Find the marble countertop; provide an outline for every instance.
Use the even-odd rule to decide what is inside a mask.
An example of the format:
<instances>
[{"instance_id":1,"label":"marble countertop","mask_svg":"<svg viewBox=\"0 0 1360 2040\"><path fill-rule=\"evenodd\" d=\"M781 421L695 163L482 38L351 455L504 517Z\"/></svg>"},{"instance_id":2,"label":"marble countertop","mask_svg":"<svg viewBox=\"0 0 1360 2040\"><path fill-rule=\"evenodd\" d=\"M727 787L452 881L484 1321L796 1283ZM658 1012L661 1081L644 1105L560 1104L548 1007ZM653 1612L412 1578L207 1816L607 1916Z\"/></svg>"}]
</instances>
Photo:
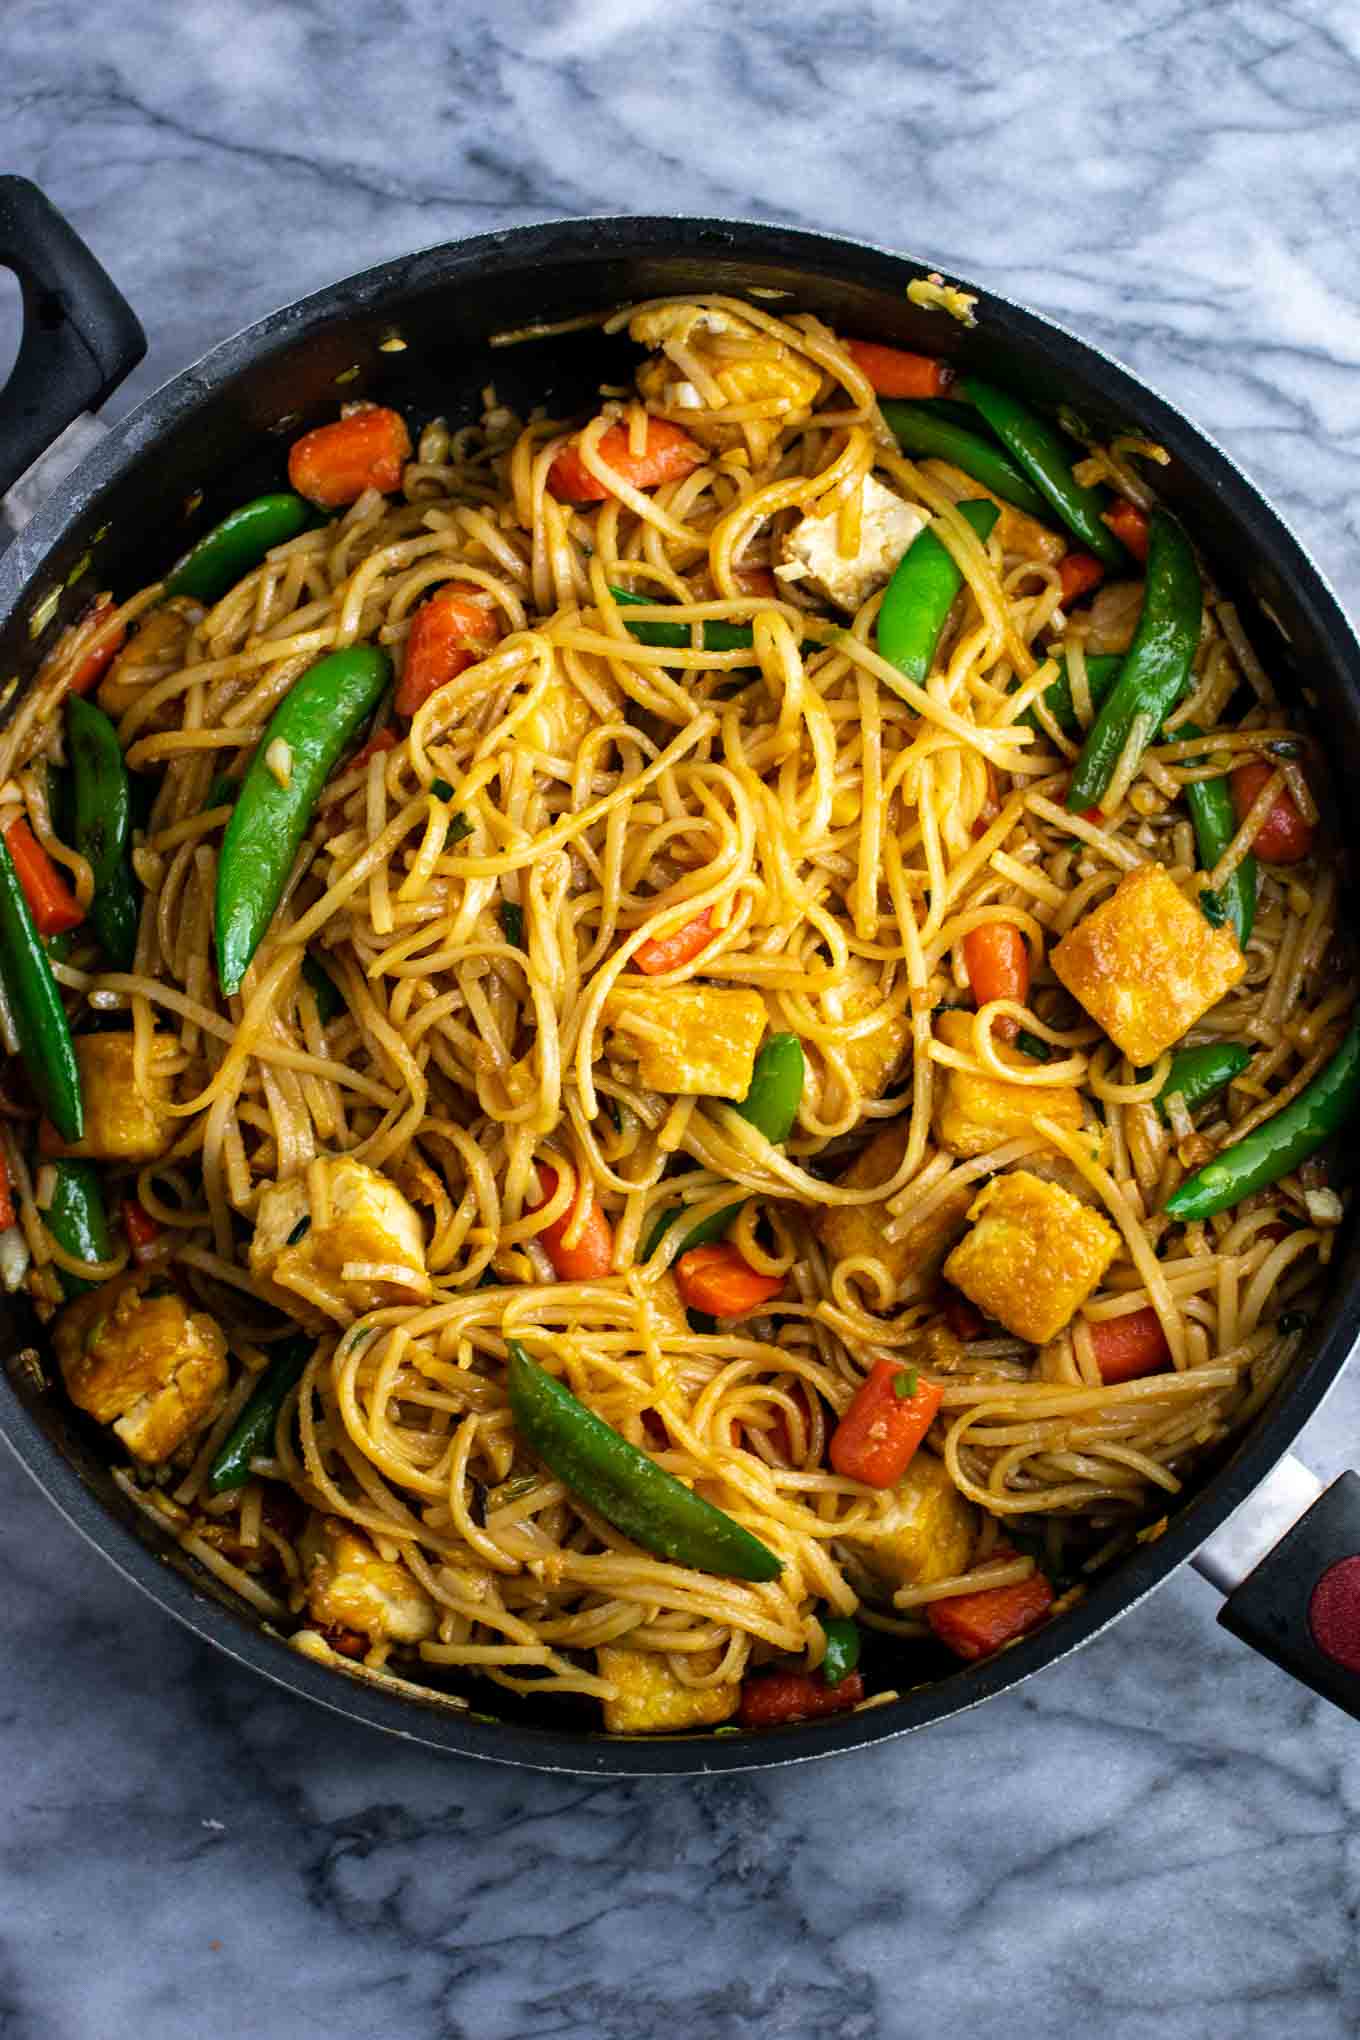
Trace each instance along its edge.
<instances>
[{"instance_id":1,"label":"marble countertop","mask_svg":"<svg viewBox=\"0 0 1360 2040\"><path fill-rule=\"evenodd\" d=\"M5 2040L189 2040L222 2030L264 2040L328 2031L349 2040L538 2040L728 2040L1101 2035L1103 2040L1327 2040L1357 2029L1360 1733L1215 1627L1213 1590L1187 1572L1086 1651L976 1714L854 1759L747 1777L663 1784L555 1780L440 1758L358 1729L231 1669L111 1574L0 1454L6 1561L0 1862L0 2035ZM6 164L41 183L119 278L152 336L148 359L108 407L115 416L222 335L292 296L402 250L517 221L605 211L696 211L797 222L900 246L1051 312L1118 354L1223 441L1289 516L1353 609L1359 596L1360 299L1354 285L1360 32L1347 0L1071 7L1070 0L999 0L991 8L838 0L803 9L699 0L400 0L362 11L341 0L130 0L96 20L73 0L9 0L0 88ZM1347 1464L1360 1438L1360 1375L1304 1433L1300 1452L1324 1475Z\"/></svg>"}]
</instances>

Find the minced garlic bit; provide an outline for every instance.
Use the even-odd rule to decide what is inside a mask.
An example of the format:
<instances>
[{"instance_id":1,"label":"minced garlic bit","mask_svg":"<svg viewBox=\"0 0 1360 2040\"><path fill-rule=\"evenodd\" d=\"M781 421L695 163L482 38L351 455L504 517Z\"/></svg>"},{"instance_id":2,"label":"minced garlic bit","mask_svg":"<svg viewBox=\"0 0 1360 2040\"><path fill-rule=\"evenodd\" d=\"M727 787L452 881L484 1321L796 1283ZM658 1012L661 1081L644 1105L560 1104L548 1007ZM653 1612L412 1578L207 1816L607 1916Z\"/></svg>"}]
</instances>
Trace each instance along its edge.
<instances>
[{"instance_id":1,"label":"minced garlic bit","mask_svg":"<svg viewBox=\"0 0 1360 2040\"><path fill-rule=\"evenodd\" d=\"M1306 1190L1304 1198L1310 1219L1315 1226L1330 1227L1339 1225L1344 1214L1341 1200L1335 1191L1326 1188Z\"/></svg>"},{"instance_id":2,"label":"minced garlic bit","mask_svg":"<svg viewBox=\"0 0 1360 2040\"><path fill-rule=\"evenodd\" d=\"M288 743L282 738L276 738L267 747L264 759L265 765L280 787L286 790L290 783L292 770L292 751Z\"/></svg>"},{"instance_id":3,"label":"minced garlic bit","mask_svg":"<svg viewBox=\"0 0 1360 2040\"><path fill-rule=\"evenodd\" d=\"M915 279L908 285L906 295L911 302L923 308L943 310L967 327L974 327L978 323L974 313L977 297L952 285L946 285L941 274L932 272L928 277Z\"/></svg>"}]
</instances>

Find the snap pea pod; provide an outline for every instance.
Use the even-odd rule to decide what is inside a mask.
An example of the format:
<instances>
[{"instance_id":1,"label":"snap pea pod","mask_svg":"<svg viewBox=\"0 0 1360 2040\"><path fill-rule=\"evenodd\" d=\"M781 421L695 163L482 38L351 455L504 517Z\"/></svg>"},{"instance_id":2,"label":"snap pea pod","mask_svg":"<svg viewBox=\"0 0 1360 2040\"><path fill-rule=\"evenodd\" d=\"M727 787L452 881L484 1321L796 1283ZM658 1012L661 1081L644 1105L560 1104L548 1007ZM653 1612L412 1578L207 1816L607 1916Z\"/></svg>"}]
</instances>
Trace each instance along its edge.
<instances>
[{"instance_id":1,"label":"snap pea pod","mask_svg":"<svg viewBox=\"0 0 1360 2040\"><path fill-rule=\"evenodd\" d=\"M916 401L887 400L879 405L885 420L906 454L945 459L1007 502L1043 522L1052 522L1051 506L1008 455L973 428L977 414L966 407L951 407L949 415L940 411L940 400ZM971 423L961 423L954 413L959 412Z\"/></svg>"},{"instance_id":2,"label":"snap pea pod","mask_svg":"<svg viewBox=\"0 0 1360 2040\"><path fill-rule=\"evenodd\" d=\"M1128 744L1139 757L1185 690L1199 640L1203 601L1201 580L1191 544L1177 521L1159 509L1149 519L1149 546L1144 597L1138 625L1118 679L1090 729L1073 772L1066 805L1079 813L1099 802Z\"/></svg>"},{"instance_id":3,"label":"snap pea pod","mask_svg":"<svg viewBox=\"0 0 1360 2040\"><path fill-rule=\"evenodd\" d=\"M130 970L135 956L140 902L130 862L131 804L129 777L115 727L109 717L91 701L71 695L65 704L73 786L73 836L76 849L89 861L94 879L91 919L103 950L119 970Z\"/></svg>"},{"instance_id":4,"label":"snap pea pod","mask_svg":"<svg viewBox=\"0 0 1360 2040\"><path fill-rule=\"evenodd\" d=\"M1107 566L1115 570L1127 566L1130 556L1102 518L1107 499L1101 492L1080 485L1073 476L1071 458L1058 432L1011 393L977 377L968 377L963 384L964 391L1010 455L1063 522L1080 538L1084 546Z\"/></svg>"},{"instance_id":5,"label":"snap pea pod","mask_svg":"<svg viewBox=\"0 0 1360 2040\"><path fill-rule=\"evenodd\" d=\"M189 597L205 603L215 603L234 583L258 566L271 549L298 535L317 519L313 507L295 494L283 492L261 496L237 508L198 540L171 570L166 582L167 595Z\"/></svg>"},{"instance_id":6,"label":"snap pea pod","mask_svg":"<svg viewBox=\"0 0 1360 2040\"><path fill-rule=\"evenodd\" d=\"M1166 1215L1181 1222L1205 1219L1232 1206L1291 1172L1344 1124L1360 1102L1360 1022L1354 1019L1335 1056L1292 1103L1243 1139L1223 1151L1188 1178L1165 1203Z\"/></svg>"},{"instance_id":7,"label":"snap pea pod","mask_svg":"<svg viewBox=\"0 0 1360 2040\"><path fill-rule=\"evenodd\" d=\"M774 1145L780 1145L788 1139L795 1122L805 1081L806 1059L798 1036L786 1032L771 1036L758 1053L746 1096L733 1107ZM695 1225L682 1241L678 1255L721 1239L746 1203L744 1196ZM660 1215L648 1236L641 1259L649 1259L674 1221L682 1215L680 1208L671 1208Z\"/></svg>"},{"instance_id":8,"label":"snap pea pod","mask_svg":"<svg viewBox=\"0 0 1360 2040\"><path fill-rule=\"evenodd\" d=\"M964 579L950 552L930 528L922 530L901 558L884 594L877 621L878 652L919 686L925 684L950 609ZM995 504L984 498L957 504L958 511L981 541L986 541L1000 513Z\"/></svg>"},{"instance_id":9,"label":"snap pea pod","mask_svg":"<svg viewBox=\"0 0 1360 2040\"><path fill-rule=\"evenodd\" d=\"M80 1139L84 1131L84 1114L78 1067L69 1024L42 936L38 934L8 847L0 836L0 976L19 1045L20 1056L38 1101L62 1138L69 1143Z\"/></svg>"},{"instance_id":10,"label":"snap pea pod","mask_svg":"<svg viewBox=\"0 0 1360 2040\"><path fill-rule=\"evenodd\" d=\"M512 1339L509 1344L507 1388L514 1422L525 1443L572 1492L630 1538L655 1555L702 1572L760 1582L776 1579L783 1569L779 1557L728 1514L700 1497L628 1442L538 1364Z\"/></svg>"},{"instance_id":11,"label":"snap pea pod","mask_svg":"<svg viewBox=\"0 0 1360 2040\"><path fill-rule=\"evenodd\" d=\"M1227 777L1223 776L1211 780L1187 783L1183 788L1194 831L1200 863L1206 871L1212 870L1236 834L1238 822ZM1249 851L1214 895L1234 929L1240 946L1245 947L1253 925L1257 898L1258 875L1255 857ZM1188 723L1178 727L1176 738L1195 739L1204 734L1198 726Z\"/></svg>"},{"instance_id":12,"label":"snap pea pod","mask_svg":"<svg viewBox=\"0 0 1360 2040\"><path fill-rule=\"evenodd\" d=\"M751 624L736 624L722 620L707 620L700 625L699 648L713 653L753 648L753 630ZM655 647L690 649L694 642L690 624L650 620L626 623L629 633L641 643ZM627 591L611 586L610 593L620 606L656 606L656 598Z\"/></svg>"},{"instance_id":13,"label":"snap pea pod","mask_svg":"<svg viewBox=\"0 0 1360 2040\"><path fill-rule=\"evenodd\" d=\"M391 677L391 661L385 650L355 647L325 656L297 680L274 713L250 765L224 835L218 866L215 933L219 977L224 993L235 993L279 903L298 849L324 783L366 717L370 716ZM280 784L266 760L279 757L279 746L286 747L287 783Z\"/></svg>"},{"instance_id":14,"label":"snap pea pod","mask_svg":"<svg viewBox=\"0 0 1360 2040\"><path fill-rule=\"evenodd\" d=\"M344 1008L344 999L334 980L310 952L304 958L301 968L302 978L311 990L315 1000L319 1022L324 1029Z\"/></svg>"},{"instance_id":15,"label":"snap pea pod","mask_svg":"<svg viewBox=\"0 0 1360 2040\"><path fill-rule=\"evenodd\" d=\"M1068 736L1079 736L1082 728L1073 704L1070 680L1066 658L1058 658L1059 675L1043 693L1042 700L1060 729ZM1123 654L1087 656L1085 664L1089 692L1092 704L1098 711L1112 691L1124 662ZM1032 706L1017 720L1021 723L1037 730L1042 727Z\"/></svg>"},{"instance_id":16,"label":"snap pea pod","mask_svg":"<svg viewBox=\"0 0 1360 2040\"><path fill-rule=\"evenodd\" d=\"M824 1620L822 1625L826 1638L826 1650L820 1670L826 1686L836 1686L856 1668L860 1659L861 1639L857 1625L849 1618L832 1617Z\"/></svg>"},{"instance_id":17,"label":"snap pea pod","mask_svg":"<svg viewBox=\"0 0 1360 2040\"><path fill-rule=\"evenodd\" d=\"M1167 1115L1164 1101L1175 1093L1181 1093L1188 1111L1193 1112L1220 1092L1245 1069L1252 1059L1252 1052L1240 1044L1224 1041L1179 1050L1172 1058L1168 1074L1155 1101L1158 1113L1165 1120Z\"/></svg>"},{"instance_id":18,"label":"snap pea pod","mask_svg":"<svg viewBox=\"0 0 1360 2040\"><path fill-rule=\"evenodd\" d=\"M282 1404L301 1377L312 1352L314 1343L305 1337L292 1338L281 1347L260 1378L234 1426L210 1466L207 1483L215 1494L242 1486L248 1478L252 1459L269 1450Z\"/></svg>"},{"instance_id":19,"label":"snap pea pod","mask_svg":"<svg viewBox=\"0 0 1360 2040\"><path fill-rule=\"evenodd\" d=\"M52 1196L41 1216L53 1239L71 1256L86 1263L108 1262L113 1256L113 1246L97 1168L91 1162L67 1159L56 1162ZM64 1293L68 1299L89 1291L98 1285L58 1268L57 1273Z\"/></svg>"}]
</instances>

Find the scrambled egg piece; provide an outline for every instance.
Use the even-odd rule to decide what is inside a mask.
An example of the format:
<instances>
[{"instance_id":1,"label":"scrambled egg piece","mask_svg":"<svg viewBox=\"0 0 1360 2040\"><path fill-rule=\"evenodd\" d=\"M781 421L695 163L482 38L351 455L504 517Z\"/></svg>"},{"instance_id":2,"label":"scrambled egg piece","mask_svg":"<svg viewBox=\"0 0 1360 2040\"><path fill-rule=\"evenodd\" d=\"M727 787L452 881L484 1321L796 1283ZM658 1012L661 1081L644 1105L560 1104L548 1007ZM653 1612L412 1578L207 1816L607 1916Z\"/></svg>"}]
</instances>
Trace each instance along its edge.
<instances>
[{"instance_id":1,"label":"scrambled egg piece","mask_svg":"<svg viewBox=\"0 0 1360 2040\"><path fill-rule=\"evenodd\" d=\"M437 1607L425 1590L399 1563L383 1561L368 1539L335 1517L312 1517L299 1542L307 1589L309 1616L322 1627L356 1630L372 1640L414 1644L434 1636L437 1625Z\"/></svg>"},{"instance_id":2,"label":"scrambled egg piece","mask_svg":"<svg viewBox=\"0 0 1360 2040\"><path fill-rule=\"evenodd\" d=\"M714 1687L692 1688L679 1683L663 1654L602 1645L597 1652L600 1675L617 1685L617 1698L603 1703L604 1727L609 1733L651 1733L713 1725L725 1721L736 1712L740 1696L740 1682L728 1681Z\"/></svg>"},{"instance_id":3,"label":"scrambled egg piece","mask_svg":"<svg viewBox=\"0 0 1360 2040\"><path fill-rule=\"evenodd\" d=\"M766 1025L766 1007L760 994L754 990L689 983L674 987L660 988L631 981L617 983L604 1004L604 1024L609 1033L609 1052L637 1059L639 1082L648 1089L675 1095L696 1095L741 1100L750 1086L756 1053Z\"/></svg>"},{"instance_id":4,"label":"scrambled egg piece","mask_svg":"<svg viewBox=\"0 0 1360 2040\"><path fill-rule=\"evenodd\" d=\"M183 666L185 649L192 622L202 615L202 607L183 598L173 598L145 616L100 683L96 696L99 706L115 720L121 718L151 686ZM178 725L181 705L173 699L154 711L147 728L154 731Z\"/></svg>"},{"instance_id":5,"label":"scrambled egg piece","mask_svg":"<svg viewBox=\"0 0 1360 2040\"><path fill-rule=\"evenodd\" d=\"M598 722L595 710L582 692L564 675L556 674L540 700L518 727L518 739L526 746L574 763L581 743ZM600 660L592 665L592 677L612 707L619 707L624 699L622 691Z\"/></svg>"},{"instance_id":6,"label":"scrambled egg piece","mask_svg":"<svg viewBox=\"0 0 1360 2040\"><path fill-rule=\"evenodd\" d=\"M148 1294L152 1271L142 1271L104 1284L69 1304L55 1323L54 1344L67 1392L76 1406L111 1428L131 1454L148 1466L168 1460L188 1438L214 1420L222 1404L227 1380L227 1342L212 1316L190 1308L176 1292Z\"/></svg>"},{"instance_id":7,"label":"scrambled egg piece","mask_svg":"<svg viewBox=\"0 0 1360 2040\"><path fill-rule=\"evenodd\" d=\"M821 371L811 361L761 329L721 309L674 302L636 312L629 324L630 337L642 346L664 350L639 368L635 382L646 404L669 413L707 414L684 418L685 428L702 444L716 451L744 444L758 466L783 430L806 421L821 386ZM720 414L728 407L755 414L727 421Z\"/></svg>"},{"instance_id":8,"label":"scrambled egg piece","mask_svg":"<svg viewBox=\"0 0 1360 2040\"><path fill-rule=\"evenodd\" d=\"M134 1080L134 1036L128 1031L77 1036L74 1044L85 1108L85 1132L80 1142L64 1144L51 1126L45 1124L41 1142L44 1154L86 1157L100 1161L145 1162L162 1153L172 1140L175 1121L163 1109L172 1096L172 1079L162 1066L177 1059L178 1047L170 1037L156 1035L152 1039L148 1077L150 1096L137 1090Z\"/></svg>"},{"instance_id":9,"label":"scrambled egg piece","mask_svg":"<svg viewBox=\"0 0 1360 2040\"><path fill-rule=\"evenodd\" d=\"M945 1263L944 1273L986 1316L995 1318L1018 1337L1039 1346L1056 1336L1097 1286L1120 1248L1120 1236L1105 1218L1064 1189L1023 1169L995 1176L978 1195L968 1213L971 1230Z\"/></svg>"},{"instance_id":10,"label":"scrambled egg piece","mask_svg":"<svg viewBox=\"0 0 1360 2040\"><path fill-rule=\"evenodd\" d=\"M815 1220L817 1234L832 1261L867 1256L882 1262L899 1290L909 1276L923 1280L934 1274L964 1229L966 1213L975 1191L971 1181L953 1190L899 1239L889 1239L883 1234L888 1215L883 1204L826 1207ZM903 1159L908 1135L908 1121L904 1118L887 1123L862 1150L838 1180L841 1185L855 1188L887 1181Z\"/></svg>"},{"instance_id":11,"label":"scrambled egg piece","mask_svg":"<svg viewBox=\"0 0 1360 2040\"><path fill-rule=\"evenodd\" d=\"M1000 539L1003 554L1052 565L1058 563L1066 554L1069 546L1064 538L1028 514L1009 504L951 463L931 457L919 463L921 471L932 478L955 503L984 497L996 504L1000 513L995 529Z\"/></svg>"},{"instance_id":12,"label":"scrambled egg piece","mask_svg":"<svg viewBox=\"0 0 1360 2040\"><path fill-rule=\"evenodd\" d=\"M783 537L781 549L784 563L800 568L798 586L816 591L839 608L852 613L889 580L904 554L928 522L928 513L895 494L871 476L866 476L861 486L859 544L849 556L840 552L840 505L804 517Z\"/></svg>"},{"instance_id":13,"label":"scrambled egg piece","mask_svg":"<svg viewBox=\"0 0 1360 2040\"><path fill-rule=\"evenodd\" d=\"M1050 953L1055 975L1135 1065L1148 1065L1176 1042L1245 975L1246 962L1230 926L1214 928L1157 863L1127 872L1111 897L1068 932Z\"/></svg>"},{"instance_id":14,"label":"scrambled egg piece","mask_svg":"<svg viewBox=\"0 0 1360 2040\"><path fill-rule=\"evenodd\" d=\"M306 1320L315 1326L317 1313L343 1324L379 1305L424 1300L432 1289L425 1262L423 1230L416 1211L395 1184L368 1165L347 1157L314 1160L303 1175L266 1188L260 1196L248 1259L251 1271L265 1287L290 1292L285 1306L299 1316L296 1299L311 1307Z\"/></svg>"},{"instance_id":15,"label":"scrambled egg piece","mask_svg":"<svg viewBox=\"0 0 1360 2040\"><path fill-rule=\"evenodd\" d=\"M979 1510L956 1489L942 1460L928 1451L919 1451L894 1491L889 1511L844 1539L860 1564L886 1596L904 1587L927 1585L964 1573L970 1562L980 1523Z\"/></svg>"},{"instance_id":16,"label":"scrambled egg piece","mask_svg":"<svg viewBox=\"0 0 1360 2040\"><path fill-rule=\"evenodd\" d=\"M1025 1086L936 1064L933 1129L939 1146L962 1159L984 1154L1008 1140L1031 1132L1034 1115L1041 1113L1075 1132L1083 1124L1080 1092L1073 1086ZM947 1011L940 1015L935 1032L942 1042L962 1052L970 1053L973 1019L963 1012ZM1019 1068L1035 1068L1029 1058L997 1040L999 1059Z\"/></svg>"}]
</instances>

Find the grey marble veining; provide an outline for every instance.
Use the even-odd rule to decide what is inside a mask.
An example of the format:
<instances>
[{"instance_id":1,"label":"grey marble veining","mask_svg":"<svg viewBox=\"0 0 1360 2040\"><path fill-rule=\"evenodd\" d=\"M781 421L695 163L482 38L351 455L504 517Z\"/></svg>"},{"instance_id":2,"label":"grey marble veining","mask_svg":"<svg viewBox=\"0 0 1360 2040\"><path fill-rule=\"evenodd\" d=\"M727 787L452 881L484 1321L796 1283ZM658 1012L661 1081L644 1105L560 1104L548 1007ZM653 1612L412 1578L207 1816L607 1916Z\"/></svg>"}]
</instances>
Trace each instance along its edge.
<instances>
[{"instance_id":1,"label":"grey marble veining","mask_svg":"<svg viewBox=\"0 0 1360 2040\"><path fill-rule=\"evenodd\" d=\"M1357 2030L1358 1731L1216 1630L1212 1590L1185 1574L1082 1655L965 1720L851 1760L751 1778L659 1785L556 1781L438 1758L355 1729L224 1666L103 1567L6 1460L0 1467L6 1557L0 1851L0 2035L9 2040L196 2040L198 2036L590 2040L1106 2036L1111 2040L1325 2040ZM472 230L577 212L689 210L797 221L909 249L1047 310L1120 355L1218 436L1270 492L1355 607L1360 423L1360 295L1355 286L1360 17L1347 0L1282 5L996 0L994 5L567 0L383 0L123 0L118 8L13 0L0 7L0 122L5 164L42 182L121 280L152 334L149 359L109 407L115 415L226 332L284 300L385 256ZM1342 1385L1299 1449L1325 1475L1360 1445L1360 1377Z\"/></svg>"}]
</instances>

